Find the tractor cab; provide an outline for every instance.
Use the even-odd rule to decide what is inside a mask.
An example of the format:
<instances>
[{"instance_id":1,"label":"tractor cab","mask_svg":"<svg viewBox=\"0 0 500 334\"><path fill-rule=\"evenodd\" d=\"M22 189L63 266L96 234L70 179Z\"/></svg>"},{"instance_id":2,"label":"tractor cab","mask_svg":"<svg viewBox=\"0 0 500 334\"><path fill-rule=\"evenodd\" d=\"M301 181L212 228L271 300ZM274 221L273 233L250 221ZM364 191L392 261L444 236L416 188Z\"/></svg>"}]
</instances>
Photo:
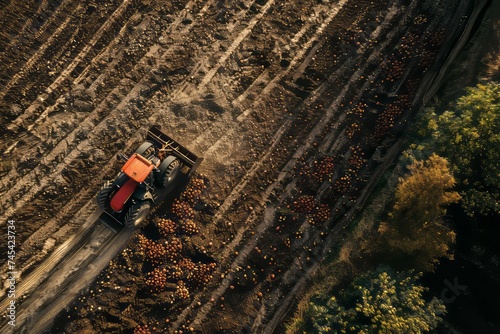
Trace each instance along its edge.
<instances>
[{"instance_id":1,"label":"tractor cab","mask_svg":"<svg viewBox=\"0 0 500 334\"><path fill-rule=\"evenodd\" d=\"M151 161L136 153L134 153L127 161L122 168L122 172L128 176L135 181L139 183L143 182L151 173L156 167Z\"/></svg>"},{"instance_id":2,"label":"tractor cab","mask_svg":"<svg viewBox=\"0 0 500 334\"><path fill-rule=\"evenodd\" d=\"M152 171L156 167L153 163L135 152L127 161L122 168L122 173L128 177L125 182L119 186L119 188L112 198L109 205L114 212L121 212L132 195L136 190L139 184L145 181L150 176Z\"/></svg>"}]
</instances>

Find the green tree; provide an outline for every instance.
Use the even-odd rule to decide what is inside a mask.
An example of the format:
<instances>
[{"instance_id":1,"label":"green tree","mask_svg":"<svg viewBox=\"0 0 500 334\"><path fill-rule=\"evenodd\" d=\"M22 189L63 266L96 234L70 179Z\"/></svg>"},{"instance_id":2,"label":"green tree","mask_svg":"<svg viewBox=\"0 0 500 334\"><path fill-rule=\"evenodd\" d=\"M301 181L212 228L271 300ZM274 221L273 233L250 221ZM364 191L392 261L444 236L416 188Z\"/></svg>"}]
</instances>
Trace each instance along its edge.
<instances>
[{"instance_id":1,"label":"green tree","mask_svg":"<svg viewBox=\"0 0 500 334\"><path fill-rule=\"evenodd\" d=\"M451 175L446 159L433 154L425 161L416 161L408 167L410 171L409 175L401 179L396 189L394 206L386 222L381 223L379 230L381 235L382 245L386 252L393 253L395 258L403 256L406 263L420 270L430 270L437 261L437 258L445 256L452 257L449 250L455 239L455 234L451 228L446 225L442 218L446 211L445 207L450 204L456 202L460 199L460 195L454 191L448 191L455 185L455 178Z\"/></svg>"},{"instance_id":2,"label":"green tree","mask_svg":"<svg viewBox=\"0 0 500 334\"><path fill-rule=\"evenodd\" d=\"M417 282L421 274L415 274L411 272L394 272L393 270L380 268L376 270L358 278L348 287L335 296L330 297L326 302L320 298L310 303L309 307L304 316L304 332L325 333L416 333L428 332L435 329L442 320L440 316L446 312L443 302L435 298L428 302L422 297L426 289Z\"/></svg>"},{"instance_id":3,"label":"green tree","mask_svg":"<svg viewBox=\"0 0 500 334\"><path fill-rule=\"evenodd\" d=\"M475 87L467 89L467 93L458 100L454 111L446 111L439 116L432 110L426 115L427 123L427 129L432 136L438 153L450 161L453 173L457 179L462 197L462 205L468 214L472 216L477 213L484 215L493 214L500 214L500 116L500 84L492 82L484 85L480 84Z\"/></svg>"}]
</instances>

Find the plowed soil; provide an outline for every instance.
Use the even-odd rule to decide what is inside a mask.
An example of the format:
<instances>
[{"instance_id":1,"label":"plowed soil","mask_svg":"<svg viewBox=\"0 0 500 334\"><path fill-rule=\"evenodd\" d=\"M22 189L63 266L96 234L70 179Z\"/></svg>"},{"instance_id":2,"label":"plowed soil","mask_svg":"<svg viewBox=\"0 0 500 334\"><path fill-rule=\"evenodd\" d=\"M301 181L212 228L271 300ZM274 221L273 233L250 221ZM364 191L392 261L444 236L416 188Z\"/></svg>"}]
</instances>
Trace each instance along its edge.
<instances>
[{"instance_id":1,"label":"plowed soil","mask_svg":"<svg viewBox=\"0 0 500 334\"><path fill-rule=\"evenodd\" d=\"M205 159L195 180L205 185L200 197L190 203L185 192L179 199L192 206L197 232L178 231L167 237L159 235L155 223L160 216L184 221L172 212L172 200L150 215L150 225L130 239L126 249L56 318L50 333L141 333L147 330L154 333L183 332L223 333L272 332L281 325L309 279L333 245L339 242L342 231L401 147L397 137L411 124L413 113L420 108L425 84L441 66L451 43L459 37L473 5L465 1L300 0L184 1L125 0L121 1L21 0L3 1L0 7L0 130L1 224L16 220L18 282L45 262L56 248L72 237L96 210L95 195L104 180L112 179L121 164L114 158L117 152L133 153L152 124L160 124L162 129ZM182 257L199 266L214 263L206 282L197 282L188 273L168 276L165 288L154 292L145 282L154 268L172 269ZM141 243L144 238L162 245L176 237L183 244L178 258L162 257L161 264L152 262ZM6 256L1 259L2 272L7 272ZM182 295L179 285L185 286L190 295ZM17 300L20 305L31 292Z\"/></svg>"}]
</instances>

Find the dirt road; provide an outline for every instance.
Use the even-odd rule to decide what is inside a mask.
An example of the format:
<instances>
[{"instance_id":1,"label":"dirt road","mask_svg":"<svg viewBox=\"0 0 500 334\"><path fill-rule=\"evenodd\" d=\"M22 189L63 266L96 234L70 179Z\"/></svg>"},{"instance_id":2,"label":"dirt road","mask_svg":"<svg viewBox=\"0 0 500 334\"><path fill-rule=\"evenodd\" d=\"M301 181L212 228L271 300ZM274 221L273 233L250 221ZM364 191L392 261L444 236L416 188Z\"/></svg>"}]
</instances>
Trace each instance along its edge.
<instances>
[{"instance_id":1,"label":"dirt road","mask_svg":"<svg viewBox=\"0 0 500 334\"><path fill-rule=\"evenodd\" d=\"M16 264L18 286L59 250L61 258L74 254L63 247L95 211L94 196L103 180L112 178L119 166L114 157L117 151L132 152L153 122L206 159L199 170L211 182L203 198L213 209L211 215L196 212L201 232L190 241L193 247L218 263L213 279L205 288L192 288L190 299L165 305L160 294L147 294L141 289L114 302L116 292L106 288L99 298L90 295L59 317L51 331L91 330L102 332L108 330L133 331L136 325L147 324L158 332L190 329L209 333L221 331L269 332L281 321L288 295L318 267L325 246L336 226L345 226L344 216L352 209L365 189L376 181L377 169L389 164L391 148L419 104L418 87L428 74L443 64L436 57L445 41L459 37L471 9L466 2L442 1L241 1L233 3L222 1L79 1L10 1L0 8L2 27L0 56L1 140L1 224L16 220ZM121 283L134 275L116 266L103 273ZM26 310L30 308L29 296L38 284L32 283L18 303ZM92 304L102 308L88 320L78 312ZM7 257L3 258L2 272L7 272ZM101 288L96 280L89 289ZM6 302L5 288L0 294Z\"/></svg>"}]
</instances>

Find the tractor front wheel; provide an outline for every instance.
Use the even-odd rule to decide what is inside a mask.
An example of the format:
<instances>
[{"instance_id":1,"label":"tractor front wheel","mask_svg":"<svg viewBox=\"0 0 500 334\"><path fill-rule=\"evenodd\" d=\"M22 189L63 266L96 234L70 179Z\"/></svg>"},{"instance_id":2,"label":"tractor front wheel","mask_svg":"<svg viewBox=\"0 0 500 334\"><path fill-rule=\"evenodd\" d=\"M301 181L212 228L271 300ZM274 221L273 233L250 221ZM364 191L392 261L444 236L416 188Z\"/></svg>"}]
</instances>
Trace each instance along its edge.
<instances>
[{"instance_id":1,"label":"tractor front wheel","mask_svg":"<svg viewBox=\"0 0 500 334\"><path fill-rule=\"evenodd\" d=\"M151 206L151 202L147 201L141 201L136 203L131 206L125 216L124 223L126 227L132 227L139 228L143 226L145 222L145 219L149 213Z\"/></svg>"},{"instance_id":2,"label":"tractor front wheel","mask_svg":"<svg viewBox=\"0 0 500 334\"><path fill-rule=\"evenodd\" d=\"M113 186L111 182L110 181L106 181L98 192L97 197L97 203L100 208L104 210L108 209L109 207L109 199L110 195L113 190Z\"/></svg>"}]
</instances>

